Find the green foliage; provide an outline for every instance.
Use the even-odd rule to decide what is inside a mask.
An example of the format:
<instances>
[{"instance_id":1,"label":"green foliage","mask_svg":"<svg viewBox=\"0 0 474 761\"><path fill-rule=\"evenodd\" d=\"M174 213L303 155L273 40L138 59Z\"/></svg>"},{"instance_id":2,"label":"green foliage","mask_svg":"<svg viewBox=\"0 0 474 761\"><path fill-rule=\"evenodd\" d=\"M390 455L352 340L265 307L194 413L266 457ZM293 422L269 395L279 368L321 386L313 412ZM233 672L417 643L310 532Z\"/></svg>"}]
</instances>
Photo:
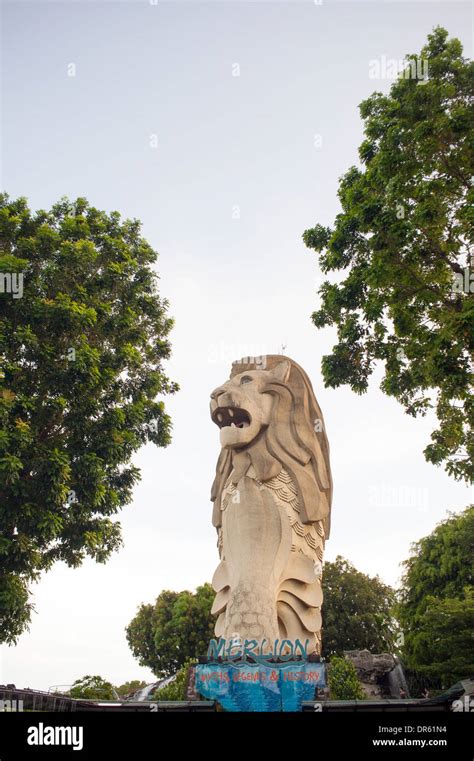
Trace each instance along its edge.
<instances>
[{"instance_id":1,"label":"green foliage","mask_svg":"<svg viewBox=\"0 0 474 761\"><path fill-rule=\"evenodd\" d=\"M121 220L117 211L107 215L80 198L74 203L64 199L48 211L31 212L24 197L12 202L4 193L0 197L0 273L23 273L23 297L14 299L12 293L0 293L0 607L1 641L14 642L30 621L29 584L58 560L77 568L86 556L103 563L121 543L120 525L113 517L131 500L133 487L139 478L139 470L129 463L134 452L149 440L162 447L169 443L171 422L158 395L175 392L177 386L164 375L162 364L171 354L167 337L173 322L167 315L167 302L157 294L156 253L141 236L138 220Z\"/></svg>"},{"instance_id":2,"label":"green foliage","mask_svg":"<svg viewBox=\"0 0 474 761\"><path fill-rule=\"evenodd\" d=\"M174 680L170 683L161 688L158 688L153 695L152 699L159 701L182 701L187 699L187 688L189 677L189 669L198 662L192 659L187 659L182 667L178 671Z\"/></svg>"},{"instance_id":3,"label":"green foliage","mask_svg":"<svg viewBox=\"0 0 474 761\"><path fill-rule=\"evenodd\" d=\"M340 656L333 656L328 667L328 681L330 693L330 699L335 700L360 700L365 698L365 694L358 678L356 669L353 663Z\"/></svg>"},{"instance_id":4,"label":"green foliage","mask_svg":"<svg viewBox=\"0 0 474 761\"><path fill-rule=\"evenodd\" d=\"M215 594L210 584L207 583L197 588L195 595L189 591L175 592L165 590L160 593L154 605L141 605L137 613L126 629L127 640L134 655L142 666L149 667L158 678L175 674L187 660L206 653L210 640L213 636L214 621L210 612Z\"/></svg>"},{"instance_id":5,"label":"green foliage","mask_svg":"<svg viewBox=\"0 0 474 761\"><path fill-rule=\"evenodd\" d=\"M68 693L70 697L77 699L104 700L116 700L117 696L114 689L113 685L98 675L91 676L87 675L80 679L76 680Z\"/></svg>"},{"instance_id":6,"label":"green foliage","mask_svg":"<svg viewBox=\"0 0 474 761\"><path fill-rule=\"evenodd\" d=\"M6 573L0 572L0 641L14 642L25 629L30 621L31 611L35 608L29 601L29 595L28 586L26 580L12 573ZM0 535L0 557L2 554L2 548L5 549L5 543Z\"/></svg>"},{"instance_id":7,"label":"green foliage","mask_svg":"<svg viewBox=\"0 0 474 761\"><path fill-rule=\"evenodd\" d=\"M119 696L124 697L134 693L141 689L145 687L147 683L141 680L132 680L123 684L116 688L116 690Z\"/></svg>"},{"instance_id":8,"label":"green foliage","mask_svg":"<svg viewBox=\"0 0 474 761\"><path fill-rule=\"evenodd\" d=\"M410 662L416 665L417 671L429 678L430 683L445 689L474 673L474 587L466 587L461 598L439 598L427 596L425 612L419 616L419 627L415 637L410 639L411 653Z\"/></svg>"},{"instance_id":9,"label":"green foliage","mask_svg":"<svg viewBox=\"0 0 474 761\"><path fill-rule=\"evenodd\" d=\"M398 615L404 634L403 658L408 667L419 675L419 681L431 687L445 689L474 672L474 591L472 565L474 549L474 507L470 506L460 514L451 516L439 524L431 534L413 545L411 557L404 563L405 572L403 576Z\"/></svg>"},{"instance_id":10,"label":"green foliage","mask_svg":"<svg viewBox=\"0 0 474 761\"><path fill-rule=\"evenodd\" d=\"M474 168L474 64L463 58L461 43L439 27L430 34L420 56L429 73L427 81L403 76L394 83L388 95L376 92L359 106L366 136L359 150L362 168L351 167L340 181L339 196L342 207L333 229L318 224L303 234L306 245L319 253L319 265L324 273L345 270L345 279L336 284L326 281L320 289L321 307L311 316L316 327L337 326L338 340L331 354L323 357L322 370L326 386L337 387L347 383L357 394L367 391L368 380L378 362L384 363L385 372L381 386L385 393L396 398L411 416L424 415L429 407L435 407L439 425L424 452L426 459L436 465L443 464L453 478L471 480L474 474L474 439L472 434L474 399L471 392L474 331L474 298L459 285L470 262L474 226L472 177Z\"/></svg>"},{"instance_id":11,"label":"green foliage","mask_svg":"<svg viewBox=\"0 0 474 761\"><path fill-rule=\"evenodd\" d=\"M391 587L383 584L378 577L372 578L358 571L346 560L338 556L334 562L326 562L324 566L323 585L324 594L323 613L323 656L328 657L352 649L368 649L375 652L396 651L397 624L392 612L395 601L395 594ZM187 658L205 654L210 640L213 636L215 620L210 612L215 594L209 583L197 589L196 593L163 591L153 605L142 605L126 629L127 640L140 665L150 668L158 678L174 674Z\"/></svg>"},{"instance_id":12,"label":"green foliage","mask_svg":"<svg viewBox=\"0 0 474 761\"><path fill-rule=\"evenodd\" d=\"M395 594L392 588L382 583L378 577L372 578L358 571L351 563L338 555L335 561L324 563L323 582L324 599L322 608L323 624L322 639L324 656L329 657L335 654L341 656L344 650L367 649L372 652L395 651L396 623L393 616Z\"/></svg>"}]
</instances>

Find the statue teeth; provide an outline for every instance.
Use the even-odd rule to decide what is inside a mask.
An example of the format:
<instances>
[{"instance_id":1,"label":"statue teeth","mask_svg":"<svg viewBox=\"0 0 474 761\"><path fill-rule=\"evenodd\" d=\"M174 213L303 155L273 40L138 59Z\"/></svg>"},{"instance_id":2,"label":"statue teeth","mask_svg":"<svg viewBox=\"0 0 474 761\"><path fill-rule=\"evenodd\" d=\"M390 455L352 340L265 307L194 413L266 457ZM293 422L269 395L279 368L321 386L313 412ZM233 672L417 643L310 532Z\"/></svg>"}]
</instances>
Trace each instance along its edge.
<instances>
[{"instance_id":1,"label":"statue teeth","mask_svg":"<svg viewBox=\"0 0 474 761\"><path fill-rule=\"evenodd\" d=\"M237 427L235 423L233 421L230 426L231 427L237 428L235 427Z\"/></svg>"},{"instance_id":2,"label":"statue teeth","mask_svg":"<svg viewBox=\"0 0 474 761\"><path fill-rule=\"evenodd\" d=\"M230 408L228 408L228 412L231 418L232 417L234 416L234 411Z\"/></svg>"},{"instance_id":3,"label":"statue teeth","mask_svg":"<svg viewBox=\"0 0 474 761\"><path fill-rule=\"evenodd\" d=\"M221 422L222 422L223 418L222 414L218 413L217 416L218 421Z\"/></svg>"}]
</instances>

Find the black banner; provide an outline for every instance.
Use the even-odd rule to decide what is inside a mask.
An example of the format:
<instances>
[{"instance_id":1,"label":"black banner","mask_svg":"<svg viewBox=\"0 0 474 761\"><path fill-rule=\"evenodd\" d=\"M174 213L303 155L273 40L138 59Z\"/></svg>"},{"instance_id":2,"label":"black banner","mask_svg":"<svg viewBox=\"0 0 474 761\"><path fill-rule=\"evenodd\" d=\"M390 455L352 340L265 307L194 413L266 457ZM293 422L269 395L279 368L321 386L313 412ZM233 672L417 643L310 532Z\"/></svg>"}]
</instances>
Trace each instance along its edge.
<instances>
[{"instance_id":1,"label":"black banner","mask_svg":"<svg viewBox=\"0 0 474 761\"><path fill-rule=\"evenodd\" d=\"M177 754L187 749L197 754L221 754L234 749L254 759L256 750L267 755L271 747L278 748L279 756L290 742L293 756L301 752L316 757L320 751L346 752L361 758L384 758L455 759L459 761L473 761L473 714L468 712L401 713L326 713L317 711L297 713L228 713L212 711L150 711L136 713L48 713L44 712L0 713L0 761L18 761L23 758L100 759L128 755L132 758L168 756L175 748Z\"/></svg>"}]
</instances>

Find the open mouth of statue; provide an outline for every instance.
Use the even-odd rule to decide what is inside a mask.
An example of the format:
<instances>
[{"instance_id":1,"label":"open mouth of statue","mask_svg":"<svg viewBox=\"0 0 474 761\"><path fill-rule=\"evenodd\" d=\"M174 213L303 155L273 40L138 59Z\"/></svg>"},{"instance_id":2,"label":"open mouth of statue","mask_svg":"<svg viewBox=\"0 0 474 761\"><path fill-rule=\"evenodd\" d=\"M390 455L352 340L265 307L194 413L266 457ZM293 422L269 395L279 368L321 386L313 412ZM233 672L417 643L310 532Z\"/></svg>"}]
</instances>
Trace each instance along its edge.
<instances>
[{"instance_id":1,"label":"open mouth of statue","mask_svg":"<svg viewBox=\"0 0 474 761\"><path fill-rule=\"evenodd\" d=\"M248 427L251 421L250 415L243 409L235 407L220 407L216 409L212 416L213 421L218 425L220 429L227 427L234 427L242 429Z\"/></svg>"}]
</instances>

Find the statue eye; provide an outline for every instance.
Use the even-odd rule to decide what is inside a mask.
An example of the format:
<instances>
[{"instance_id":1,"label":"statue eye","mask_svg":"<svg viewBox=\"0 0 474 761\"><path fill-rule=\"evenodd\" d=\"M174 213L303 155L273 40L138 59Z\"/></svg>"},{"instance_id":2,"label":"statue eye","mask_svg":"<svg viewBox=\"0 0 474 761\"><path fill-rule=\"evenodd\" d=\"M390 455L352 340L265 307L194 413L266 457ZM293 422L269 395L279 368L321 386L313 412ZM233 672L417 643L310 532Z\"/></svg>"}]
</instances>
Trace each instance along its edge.
<instances>
[{"instance_id":1,"label":"statue eye","mask_svg":"<svg viewBox=\"0 0 474 761\"><path fill-rule=\"evenodd\" d=\"M240 385L245 385L243 384L249 383L253 381L253 378L249 376L243 376L240 381Z\"/></svg>"}]
</instances>

